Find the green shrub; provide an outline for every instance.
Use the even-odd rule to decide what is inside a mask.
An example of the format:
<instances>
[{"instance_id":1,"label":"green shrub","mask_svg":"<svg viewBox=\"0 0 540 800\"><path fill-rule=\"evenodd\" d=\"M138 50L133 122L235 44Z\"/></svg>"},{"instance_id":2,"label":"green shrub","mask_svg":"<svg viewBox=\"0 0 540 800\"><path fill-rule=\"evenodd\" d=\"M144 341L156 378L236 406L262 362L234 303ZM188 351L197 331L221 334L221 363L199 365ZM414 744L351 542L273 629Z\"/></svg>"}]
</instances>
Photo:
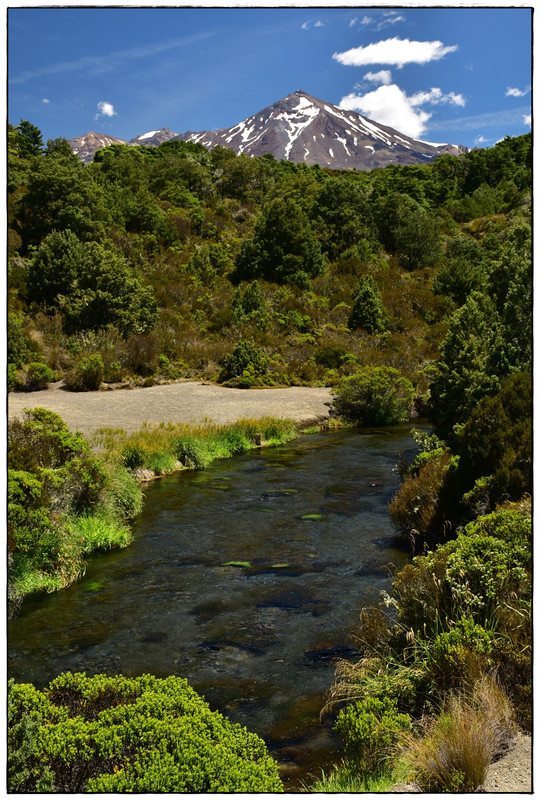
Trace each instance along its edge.
<instances>
[{"instance_id":1,"label":"green shrub","mask_svg":"<svg viewBox=\"0 0 540 800\"><path fill-rule=\"evenodd\" d=\"M159 792L208 793L231 792L282 792L276 763L269 757L263 740L239 725L231 723L217 712L212 712L205 701L181 678L172 676L162 680L146 674L138 678L98 675L89 678L83 673L64 673L56 678L42 692L27 684L14 684L12 691L12 708L10 730L27 714L40 725L36 735L37 744L23 766L27 776L19 783L19 791L35 792L40 775L47 769L52 773L55 792Z\"/></svg>"},{"instance_id":2,"label":"green shrub","mask_svg":"<svg viewBox=\"0 0 540 800\"><path fill-rule=\"evenodd\" d=\"M402 732L410 729L411 721L410 716L398 712L396 701L387 697L383 698L370 697L347 706L339 713L334 727L344 742L344 754L346 759L357 767L360 772L383 771L384 762L398 742Z\"/></svg>"},{"instance_id":3,"label":"green shrub","mask_svg":"<svg viewBox=\"0 0 540 800\"><path fill-rule=\"evenodd\" d=\"M225 357L222 369L218 377L218 382L221 383L228 380L240 378L245 373L251 373L254 380L257 375L262 375L267 371L268 365L268 359L263 350L250 340L240 340L235 346L233 352Z\"/></svg>"},{"instance_id":4,"label":"green shrub","mask_svg":"<svg viewBox=\"0 0 540 800\"><path fill-rule=\"evenodd\" d=\"M95 391L99 389L103 380L104 372L104 366L102 358L100 354L95 354L83 358L77 363L75 367L64 376L64 384L69 391Z\"/></svg>"},{"instance_id":5,"label":"green shrub","mask_svg":"<svg viewBox=\"0 0 540 800\"><path fill-rule=\"evenodd\" d=\"M40 362L32 362L26 366L23 375L23 389L26 391L36 391L46 389L54 377L54 373L47 365Z\"/></svg>"},{"instance_id":6,"label":"green shrub","mask_svg":"<svg viewBox=\"0 0 540 800\"><path fill-rule=\"evenodd\" d=\"M334 391L334 408L336 413L348 421L363 425L390 425L405 421L414 399L414 389L410 381L401 375L398 370L390 367L364 367L360 372L343 378Z\"/></svg>"},{"instance_id":7,"label":"green shrub","mask_svg":"<svg viewBox=\"0 0 540 800\"><path fill-rule=\"evenodd\" d=\"M381 296L378 288L374 280L370 275L365 275L353 291L353 303L347 326L352 330L360 328L364 329L371 334L375 334L384 330L386 322L384 309Z\"/></svg>"},{"instance_id":8,"label":"green shrub","mask_svg":"<svg viewBox=\"0 0 540 800\"><path fill-rule=\"evenodd\" d=\"M186 467L190 469L203 469L211 463L212 457L208 450L207 444L204 440L188 435L184 435L177 438L173 445L173 452L177 459Z\"/></svg>"}]
</instances>

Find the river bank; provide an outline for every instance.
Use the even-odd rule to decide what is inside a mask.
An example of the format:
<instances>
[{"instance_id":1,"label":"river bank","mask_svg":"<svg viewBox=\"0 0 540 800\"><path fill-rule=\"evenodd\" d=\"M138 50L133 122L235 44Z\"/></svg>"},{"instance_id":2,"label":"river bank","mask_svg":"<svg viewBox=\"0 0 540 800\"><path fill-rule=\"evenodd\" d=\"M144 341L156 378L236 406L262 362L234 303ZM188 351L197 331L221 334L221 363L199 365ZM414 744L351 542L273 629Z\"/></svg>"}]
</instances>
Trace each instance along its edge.
<instances>
[{"instance_id":1,"label":"river bank","mask_svg":"<svg viewBox=\"0 0 540 800\"><path fill-rule=\"evenodd\" d=\"M302 425L319 422L328 417L332 398L331 389L324 387L296 387L260 389L234 389L206 383L186 382L142 388L77 393L65 391L60 383L52 384L48 389L30 393L8 393L8 416L20 416L25 408L44 408L59 414L73 432L77 430L87 435L105 427L121 428L128 432L136 431L145 423L152 425L161 423L224 424L235 422L240 419L270 417L290 419Z\"/></svg>"}]
</instances>

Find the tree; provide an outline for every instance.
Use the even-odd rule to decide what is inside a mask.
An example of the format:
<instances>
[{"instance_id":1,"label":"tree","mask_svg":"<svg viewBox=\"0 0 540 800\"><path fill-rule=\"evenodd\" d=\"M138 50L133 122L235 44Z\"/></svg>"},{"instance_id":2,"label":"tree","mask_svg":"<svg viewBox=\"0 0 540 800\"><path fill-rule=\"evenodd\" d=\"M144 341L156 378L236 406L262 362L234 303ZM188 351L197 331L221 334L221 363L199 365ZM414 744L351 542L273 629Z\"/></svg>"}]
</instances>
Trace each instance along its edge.
<instances>
[{"instance_id":1,"label":"tree","mask_svg":"<svg viewBox=\"0 0 540 800\"><path fill-rule=\"evenodd\" d=\"M81 242L71 230L62 233L56 232L49 235L39 248L28 268L27 287L29 300L48 309L56 308L63 312L66 318L65 327L68 332L87 329L94 330L114 324L126 338L132 334L149 332L157 320L158 312L152 288L143 285L137 274L129 268L123 256L113 250L93 242Z\"/></svg>"},{"instance_id":2,"label":"tree","mask_svg":"<svg viewBox=\"0 0 540 800\"><path fill-rule=\"evenodd\" d=\"M500 390L493 397L485 397L472 412L459 437L457 448L460 454L457 479L462 485L463 491L471 490L475 482L483 477L491 509L505 499L518 500L526 493L532 493L532 383L530 374L521 372L513 374L502 382Z\"/></svg>"},{"instance_id":3,"label":"tree","mask_svg":"<svg viewBox=\"0 0 540 800\"><path fill-rule=\"evenodd\" d=\"M435 223L426 209L409 196L395 192L379 201L377 219L381 241L389 252L397 254L400 265L410 270L422 268L435 263L439 260L441 254L440 243L440 234Z\"/></svg>"},{"instance_id":4,"label":"tree","mask_svg":"<svg viewBox=\"0 0 540 800\"><path fill-rule=\"evenodd\" d=\"M381 295L374 280L371 275L366 275L362 279L353 292L353 304L348 323L350 329L364 328L370 334L380 333L385 328L385 315Z\"/></svg>"},{"instance_id":5,"label":"tree","mask_svg":"<svg viewBox=\"0 0 540 800\"><path fill-rule=\"evenodd\" d=\"M462 307L453 314L447 335L442 343L440 359L437 364L438 374L430 387L429 414L435 425L438 436L447 437L456 423L465 422L482 397L495 393L500 385L500 365L496 361L502 345L502 333L500 319L492 301L487 295L473 291Z\"/></svg>"},{"instance_id":6,"label":"tree","mask_svg":"<svg viewBox=\"0 0 540 800\"><path fill-rule=\"evenodd\" d=\"M296 285L306 289L309 285L309 279L322 275L324 264L320 246L310 225L308 217L298 204L291 198L278 198L271 201L264 209L256 224L253 237L244 240L237 260L233 279L237 281L262 277L275 283Z\"/></svg>"},{"instance_id":7,"label":"tree","mask_svg":"<svg viewBox=\"0 0 540 800\"><path fill-rule=\"evenodd\" d=\"M337 414L347 420L362 425L390 425L405 421L414 399L414 389L410 381L399 373L395 368L385 367L365 367L356 374L343 378L335 390L334 409Z\"/></svg>"},{"instance_id":8,"label":"tree","mask_svg":"<svg viewBox=\"0 0 540 800\"><path fill-rule=\"evenodd\" d=\"M342 252L355 245L361 240L372 237L372 233L369 228L369 219L365 194L356 183L352 183L350 179L340 178L334 178L324 181L315 198L311 215L318 233L324 250L332 260L336 259Z\"/></svg>"},{"instance_id":9,"label":"tree","mask_svg":"<svg viewBox=\"0 0 540 800\"><path fill-rule=\"evenodd\" d=\"M52 231L69 229L84 241L99 240L103 238L105 231L105 224L111 219L105 195L101 187L93 180L90 172L77 158L59 156L52 158L40 158L32 165L28 178L27 189L20 202L18 218L24 245L37 245Z\"/></svg>"},{"instance_id":10,"label":"tree","mask_svg":"<svg viewBox=\"0 0 540 800\"><path fill-rule=\"evenodd\" d=\"M29 158L33 156L37 156L42 152L43 144L41 131L31 123L22 119L16 129L17 133L16 139L18 155L22 158Z\"/></svg>"},{"instance_id":11,"label":"tree","mask_svg":"<svg viewBox=\"0 0 540 800\"><path fill-rule=\"evenodd\" d=\"M462 305L470 293L475 290L481 290L487 284L488 268L484 252L476 240L471 237L461 234L448 240L445 260L436 273L433 284L433 289L436 294L441 294L449 297L458 305Z\"/></svg>"}]
</instances>

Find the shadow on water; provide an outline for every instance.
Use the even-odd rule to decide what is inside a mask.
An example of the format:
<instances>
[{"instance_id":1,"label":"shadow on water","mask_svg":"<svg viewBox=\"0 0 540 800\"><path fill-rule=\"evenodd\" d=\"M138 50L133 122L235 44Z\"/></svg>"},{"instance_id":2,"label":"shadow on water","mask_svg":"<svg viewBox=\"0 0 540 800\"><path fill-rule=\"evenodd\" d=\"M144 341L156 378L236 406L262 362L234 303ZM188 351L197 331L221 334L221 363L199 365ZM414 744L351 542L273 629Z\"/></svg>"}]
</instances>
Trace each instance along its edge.
<instances>
[{"instance_id":1,"label":"shadow on water","mask_svg":"<svg viewBox=\"0 0 540 800\"><path fill-rule=\"evenodd\" d=\"M361 607L376 599L381 589L390 589L390 565L403 566L409 556L396 545L386 507L398 484L396 466L402 454L415 452L407 426L378 431L346 432L306 435L288 445L217 462L205 471L177 473L147 487L144 509L135 526L135 541L129 549L91 557L84 580L55 595L30 599L23 605L20 615L9 623L9 675L42 686L63 670L129 674L181 675L206 697L211 706L261 735L280 764L287 791L296 791L329 767L340 749L328 722L320 723L319 714L332 681L334 658L359 656L350 639Z\"/></svg>"}]
</instances>

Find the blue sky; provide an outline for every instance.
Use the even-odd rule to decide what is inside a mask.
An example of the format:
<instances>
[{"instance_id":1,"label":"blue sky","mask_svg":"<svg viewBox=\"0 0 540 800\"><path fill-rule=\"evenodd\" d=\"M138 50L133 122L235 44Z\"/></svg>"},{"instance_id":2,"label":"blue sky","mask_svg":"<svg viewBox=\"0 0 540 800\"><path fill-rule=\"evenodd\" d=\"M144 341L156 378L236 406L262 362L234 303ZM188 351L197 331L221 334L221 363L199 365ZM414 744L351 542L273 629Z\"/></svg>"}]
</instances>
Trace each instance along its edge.
<instances>
[{"instance_id":1,"label":"blue sky","mask_svg":"<svg viewBox=\"0 0 540 800\"><path fill-rule=\"evenodd\" d=\"M63 8L23 6L8 9L8 119L15 125L25 118L42 129L43 139L78 136L92 130L129 140L139 134L166 126L177 133L230 127L299 88L318 98L353 110L414 137L433 142L449 142L469 146L489 146L508 135L520 135L530 130L531 100L531 10L527 8L478 7L424 8L399 7L177 8L123 7Z\"/></svg>"}]
</instances>

